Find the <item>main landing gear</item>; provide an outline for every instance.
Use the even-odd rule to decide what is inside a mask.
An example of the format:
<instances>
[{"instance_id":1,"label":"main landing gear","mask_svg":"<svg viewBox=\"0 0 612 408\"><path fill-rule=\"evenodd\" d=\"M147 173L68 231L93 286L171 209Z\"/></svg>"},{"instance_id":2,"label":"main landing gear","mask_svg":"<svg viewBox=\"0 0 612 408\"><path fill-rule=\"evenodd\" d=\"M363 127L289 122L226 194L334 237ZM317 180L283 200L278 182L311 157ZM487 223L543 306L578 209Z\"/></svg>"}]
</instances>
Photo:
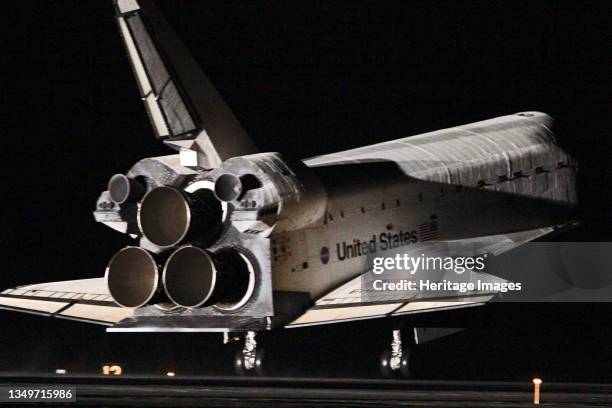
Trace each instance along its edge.
<instances>
[{"instance_id":1,"label":"main landing gear","mask_svg":"<svg viewBox=\"0 0 612 408\"><path fill-rule=\"evenodd\" d=\"M380 358L380 366L381 372L385 378L396 378L401 376L405 378L414 378L414 372L411 359L413 352L412 348L406 348L402 349L401 330L394 330L390 349L384 350Z\"/></svg>"},{"instance_id":2,"label":"main landing gear","mask_svg":"<svg viewBox=\"0 0 612 408\"><path fill-rule=\"evenodd\" d=\"M387 378L413 378L419 373L415 372L417 368L414 363L414 354L418 345L456 333L464 329L458 328L425 328L419 327L408 330L415 336L408 341L402 342L402 333L400 329L393 330L390 348L383 351L379 361L381 373ZM244 340L243 348L236 352L234 360L235 372L239 375L253 375L262 376L274 372L274 362L269 355L266 359L265 351L258 344L255 331L249 331L243 334L231 333L224 333L224 343L235 341Z\"/></svg>"},{"instance_id":3,"label":"main landing gear","mask_svg":"<svg viewBox=\"0 0 612 408\"><path fill-rule=\"evenodd\" d=\"M234 364L235 370L238 375L248 375L253 373L259 376L264 375L264 369L263 364L264 360L265 350L257 347L256 333L252 331L248 331L245 336L243 349L237 351L234 360Z\"/></svg>"}]
</instances>

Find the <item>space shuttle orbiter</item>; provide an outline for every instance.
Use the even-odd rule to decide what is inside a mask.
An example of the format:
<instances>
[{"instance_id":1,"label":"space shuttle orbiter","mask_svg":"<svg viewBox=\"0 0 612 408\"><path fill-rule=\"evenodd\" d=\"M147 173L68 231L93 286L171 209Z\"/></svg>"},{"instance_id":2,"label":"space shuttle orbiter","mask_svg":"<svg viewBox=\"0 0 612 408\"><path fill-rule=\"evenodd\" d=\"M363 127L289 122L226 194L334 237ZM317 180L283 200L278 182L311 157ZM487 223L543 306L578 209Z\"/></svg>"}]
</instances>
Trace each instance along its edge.
<instances>
[{"instance_id":1,"label":"space shuttle orbiter","mask_svg":"<svg viewBox=\"0 0 612 408\"><path fill-rule=\"evenodd\" d=\"M552 118L541 112L525 112L303 160L293 160L275 152L259 152L234 115L150 0L115 0L116 18L155 136L177 153L140 160L124 174L113 175L94 210L95 220L129 236L131 243L112 257L102 278L19 286L0 293L0 308L108 325L107 331L173 331L219 332L245 336L245 348L235 359L239 370L257 369L263 363L254 339L257 331L401 315L484 304L496 296L495 290L466 293L413 293L404 297L389 292L371 293L362 288L372 271L372 257L395 253L421 254L424 250L454 256L502 253L573 221L570 208L576 204L575 176L577 163L555 143ZM402 353L397 334L386 361L397 370ZM502 279L482 272L478 278L496 283Z\"/></svg>"}]
</instances>

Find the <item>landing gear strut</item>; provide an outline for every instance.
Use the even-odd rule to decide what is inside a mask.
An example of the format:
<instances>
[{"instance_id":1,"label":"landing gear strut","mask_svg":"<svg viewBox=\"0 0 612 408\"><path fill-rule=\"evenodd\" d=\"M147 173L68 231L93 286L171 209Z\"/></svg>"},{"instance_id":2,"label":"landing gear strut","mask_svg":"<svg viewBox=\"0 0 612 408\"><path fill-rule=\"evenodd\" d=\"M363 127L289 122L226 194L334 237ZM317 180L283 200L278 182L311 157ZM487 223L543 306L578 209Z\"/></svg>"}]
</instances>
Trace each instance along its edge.
<instances>
[{"instance_id":1,"label":"landing gear strut","mask_svg":"<svg viewBox=\"0 0 612 408\"><path fill-rule=\"evenodd\" d=\"M380 360L380 368L382 373L385 378L394 378L400 375L406 378L412 378L413 375L411 367L411 357L412 351L408 348L402 349L401 330L394 330L390 349L385 350L382 354Z\"/></svg>"},{"instance_id":2,"label":"landing gear strut","mask_svg":"<svg viewBox=\"0 0 612 408\"><path fill-rule=\"evenodd\" d=\"M245 336L243 349L237 351L234 361L235 370L238 375L247 375L251 373L254 373L259 376L264 375L263 365L264 355L264 350L257 348L256 333L252 331L248 331Z\"/></svg>"}]
</instances>

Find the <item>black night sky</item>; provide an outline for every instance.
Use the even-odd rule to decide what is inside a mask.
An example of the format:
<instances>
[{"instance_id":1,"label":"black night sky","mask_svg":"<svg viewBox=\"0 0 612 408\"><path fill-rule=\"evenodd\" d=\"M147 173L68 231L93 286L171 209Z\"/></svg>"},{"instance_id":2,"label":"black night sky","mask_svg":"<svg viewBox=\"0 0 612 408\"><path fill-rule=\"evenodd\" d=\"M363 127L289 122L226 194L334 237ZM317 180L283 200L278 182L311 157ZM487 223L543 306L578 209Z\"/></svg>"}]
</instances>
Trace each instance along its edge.
<instances>
[{"instance_id":1,"label":"black night sky","mask_svg":"<svg viewBox=\"0 0 612 408\"><path fill-rule=\"evenodd\" d=\"M557 120L559 142L578 160L582 226L555 239L569 241L609 241L611 236L612 144L610 120L612 101L610 11L605 2L477 2L423 1L396 3L360 2L330 2L162 1L160 7L260 149L304 158L526 110L546 111ZM2 39L0 43L2 135L0 190L2 194L0 289L22 284L102 276L109 257L128 243L127 238L94 221L91 212L110 175L128 170L138 159L173 153L154 138L114 21L111 1L74 1L11 1L0 4ZM411 320L415 323L474 327L468 332L424 346L419 356L425 378L472 379L522 380L536 373L553 380L611 381L610 304L497 305L471 310L441 313ZM234 346L222 346L220 334L106 334L103 327L0 311L0 371L51 371L60 366L73 372L98 373L102 362L122 362L127 373L162 373L169 368L188 374L230 374ZM261 339L275 354L278 375L375 376L379 354L390 340L391 321L371 321L263 335Z\"/></svg>"}]
</instances>

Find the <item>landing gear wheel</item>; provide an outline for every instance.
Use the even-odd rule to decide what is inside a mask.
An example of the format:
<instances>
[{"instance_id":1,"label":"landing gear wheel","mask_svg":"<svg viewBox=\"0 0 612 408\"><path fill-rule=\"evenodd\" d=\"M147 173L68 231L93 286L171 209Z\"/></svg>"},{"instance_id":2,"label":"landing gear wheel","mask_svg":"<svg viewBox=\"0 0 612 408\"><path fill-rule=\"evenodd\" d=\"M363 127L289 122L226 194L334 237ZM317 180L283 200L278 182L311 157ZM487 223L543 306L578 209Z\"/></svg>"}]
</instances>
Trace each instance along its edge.
<instances>
[{"instance_id":1,"label":"landing gear wheel","mask_svg":"<svg viewBox=\"0 0 612 408\"><path fill-rule=\"evenodd\" d=\"M245 376L249 374L250 374L250 372L245 366L245 359L242 350L238 350L235 355L234 362L234 366L236 374L240 376Z\"/></svg>"},{"instance_id":2,"label":"landing gear wheel","mask_svg":"<svg viewBox=\"0 0 612 408\"><path fill-rule=\"evenodd\" d=\"M413 351L407 348L402 351L402 356L400 364L400 372L403 377L407 379L410 379L415 377L414 369L413 364Z\"/></svg>"},{"instance_id":3,"label":"landing gear wheel","mask_svg":"<svg viewBox=\"0 0 612 408\"><path fill-rule=\"evenodd\" d=\"M260 376L264 375L263 365L265 352L262 348L257 349L256 332L250 331L246 333L244 340L244 347L235 354L234 363L235 370L238 375L247 375L253 373Z\"/></svg>"},{"instance_id":4,"label":"landing gear wheel","mask_svg":"<svg viewBox=\"0 0 612 408\"><path fill-rule=\"evenodd\" d=\"M264 363L265 351L264 349L260 349L256 351L254 371L257 376L264 376L265 374Z\"/></svg>"},{"instance_id":5,"label":"landing gear wheel","mask_svg":"<svg viewBox=\"0 0 612 408\"><path fill-rule=\"evenodd\" d=\"M392 358L392 354L391 350L385 350L382 354L380 358L380 367L381 373L385 378L390 379L397 378L398 374L398 369L393 369Z\"/></svg>"},{"instance_id":6,"label":"landing gear wheel","mask_svg":"<svg viewBox=\"0 0 612 408\"><path fill-rule=\"evenodd\" d=\"M397 329L392 331L392 340L390 346L391 348L384 351L381 356L380 361L380 368L382 375L386 378L395 378L399 376L400 372L402 356L402 346L401 333L399 329Z\"/></svg>"},{"instance_id":7,"label":"landing gear wheel","mask_svg":"<svg viewBox=\"0 0 612 408\"><path fill-rule=\"evenodd\" d=\"M246 376L254 374L258 376L265 376L264 364L265 350L260 349L256 351L254 360L251 367L249 367L246 359L242 350L238 350L235 355L234 362L234 366L236 374L240 376Z\"/></svg>"}]
</instances>

